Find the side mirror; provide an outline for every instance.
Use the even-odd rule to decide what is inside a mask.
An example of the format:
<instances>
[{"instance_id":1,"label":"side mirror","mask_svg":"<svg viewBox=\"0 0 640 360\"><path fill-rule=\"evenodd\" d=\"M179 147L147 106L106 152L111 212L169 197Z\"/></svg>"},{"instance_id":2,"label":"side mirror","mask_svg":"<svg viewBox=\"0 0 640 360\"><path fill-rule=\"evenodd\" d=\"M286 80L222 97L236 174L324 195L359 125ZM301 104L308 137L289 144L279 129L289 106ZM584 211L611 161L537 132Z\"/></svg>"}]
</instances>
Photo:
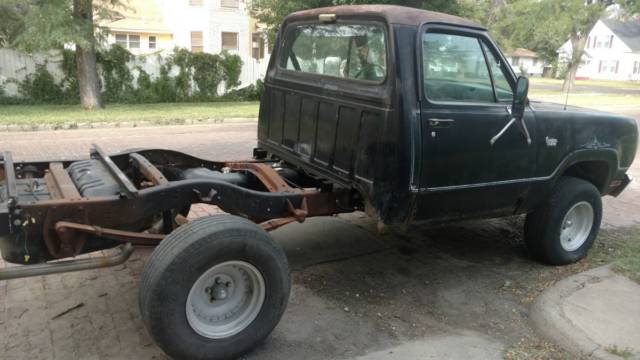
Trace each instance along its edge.
<instances>
[{"instance_id":1,"label":"side mirror","mask_svg":"<svg viewBox=\"0 0 640 360\"><path fill-rule=\"evenodd\" d=\"M511 111L511 119L501 131L490 140L490 145L493 146L496 142L514 123L518 123L528 145L532 145L532 140L524 119L524 114L527 103L528 92L529 88L529 80L525 77L519 77L517 81L516 88L514 95Z\"/></svg>"},{"instance_id":2,"label":"side mirror","mask_svg":"<svg viewBox=\"0 0 640 360\"><path fill-rule=\"evenodd\" d=\"M529 88L529 82L528 78L520 76L517 81L516 88L512 105L512 115L520 120L524 115L524 114Z\"/></svg>"}]
</instances>

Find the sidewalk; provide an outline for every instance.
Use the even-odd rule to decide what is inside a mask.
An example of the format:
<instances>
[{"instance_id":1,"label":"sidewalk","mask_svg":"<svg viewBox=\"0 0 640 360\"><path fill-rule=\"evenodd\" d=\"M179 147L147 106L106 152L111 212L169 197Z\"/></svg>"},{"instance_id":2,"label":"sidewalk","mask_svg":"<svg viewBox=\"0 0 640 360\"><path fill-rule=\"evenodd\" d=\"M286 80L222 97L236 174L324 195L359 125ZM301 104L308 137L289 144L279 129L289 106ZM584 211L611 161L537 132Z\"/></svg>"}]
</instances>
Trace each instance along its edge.
<instances>
[{"instance_id":1,"label":"sidewalk","mask_svg":"<svg viewBox=\"0 0 640 360\"><path fill-rule=\"evenodd\" d=\"M532 306L531 317L535 328L541 334L574 354L601 359L640 359L640 285L621 275L615 273L606 266L587 271L562 280L543 293Z\"/></svg>"}]
</instances>

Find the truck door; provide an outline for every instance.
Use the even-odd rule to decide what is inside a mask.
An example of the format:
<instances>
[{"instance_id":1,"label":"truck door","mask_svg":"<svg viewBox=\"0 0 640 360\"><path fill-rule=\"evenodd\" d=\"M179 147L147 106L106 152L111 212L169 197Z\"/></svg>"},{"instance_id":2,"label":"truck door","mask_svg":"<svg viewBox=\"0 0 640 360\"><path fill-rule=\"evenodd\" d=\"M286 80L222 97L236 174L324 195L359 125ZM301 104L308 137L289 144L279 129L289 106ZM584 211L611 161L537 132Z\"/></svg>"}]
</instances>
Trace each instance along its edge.
<instances>
[{"instance_id":1,"label":"truck door","mask_svg":"<svg viewBox=\"0 0 640 360\"><path fill-rule=\"evenodd\" d=\"M518 125L510 127L494 144L489 141L503 129L512 118L510 113L515 77L501 55L484 32L444 26L425 26L420 34L421 94L421 122L422 146L419 194L417 204L417 218L459 218L492 215L503 215L512 213L528 190L529 182L535 171L535 141L529 144ZM535 137L534 119L529 110L525 116L525 122L532 137Z\"/></svg>"}]
</instances>

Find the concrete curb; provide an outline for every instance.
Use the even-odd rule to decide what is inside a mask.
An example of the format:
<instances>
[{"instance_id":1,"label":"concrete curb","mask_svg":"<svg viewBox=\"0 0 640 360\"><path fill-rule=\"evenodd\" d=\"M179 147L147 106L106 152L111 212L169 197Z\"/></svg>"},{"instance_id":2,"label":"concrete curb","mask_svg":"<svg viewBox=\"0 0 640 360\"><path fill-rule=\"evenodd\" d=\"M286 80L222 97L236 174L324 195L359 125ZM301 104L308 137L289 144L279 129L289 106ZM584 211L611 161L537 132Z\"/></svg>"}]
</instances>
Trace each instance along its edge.
<instances>
[{"instance_id":1,"label":"concrete curb","mask_svg":"<svg viewBox=\"0 0 640 360\"><path fill-rule=\"evenodd\" d=\"M610 270L609 265L581 273L562 280L543 292L531 306L530 316L535 330L541 335L564 348L568 351L578 356L584 356L607 360L618 360L622 358L609 353L600 345L593 340L580 328L574 324L565 314L563 308L564 301L574 293L592 282L598 282L617 275Z\"/></svg>"},{"instance_id":2,"label":"concrete curb","mask_svg":"<svg viewBox=\"0 0 640 360\"><path fill-rule=\"evenodd\" d=\"M22 125L16 124L12 124L0 125L0 132L15 132L38 131L72 130L81 129L125 128L146 127L176 125L200 125L230 123L256 122L258 118L234 118L216 119L213 118L209 119L182 119L155 121L133 121L111 122L89 122L81 123L75 122L51 124L26 124Z\"/></svg>"}]
</instances>

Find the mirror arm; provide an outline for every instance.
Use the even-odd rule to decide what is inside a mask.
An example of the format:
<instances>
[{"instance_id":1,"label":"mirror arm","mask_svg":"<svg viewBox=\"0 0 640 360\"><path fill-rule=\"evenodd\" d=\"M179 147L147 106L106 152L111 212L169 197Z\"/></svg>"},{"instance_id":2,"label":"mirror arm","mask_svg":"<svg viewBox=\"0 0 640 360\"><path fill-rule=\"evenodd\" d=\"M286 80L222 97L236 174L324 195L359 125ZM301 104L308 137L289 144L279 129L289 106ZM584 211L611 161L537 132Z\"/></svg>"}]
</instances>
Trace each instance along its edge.
<instances>
[{"instance_id":1,"label":"mirror arm","mask_svg":"<svg viewBox=\"0 0 640 360\"><path fill-rule=\"evenodd\" d=\"M527 144L530 145L532 144L532 140L525 121L523 116L520 120L522 126L522 130L525 137L527 141Z\"/></svg>"},{"instance_id":2,"label":"mirror arm","mask_svg":"<svg viewBox=\"0 0 640 360\"><path fill-rule=\"evenodd\" d=\"M516 119L514 116L505 126L502 130L491 139L490 140L490 145L493 146L498 139L511 127L516 120Z\"/></svg>"}]
</instances>

